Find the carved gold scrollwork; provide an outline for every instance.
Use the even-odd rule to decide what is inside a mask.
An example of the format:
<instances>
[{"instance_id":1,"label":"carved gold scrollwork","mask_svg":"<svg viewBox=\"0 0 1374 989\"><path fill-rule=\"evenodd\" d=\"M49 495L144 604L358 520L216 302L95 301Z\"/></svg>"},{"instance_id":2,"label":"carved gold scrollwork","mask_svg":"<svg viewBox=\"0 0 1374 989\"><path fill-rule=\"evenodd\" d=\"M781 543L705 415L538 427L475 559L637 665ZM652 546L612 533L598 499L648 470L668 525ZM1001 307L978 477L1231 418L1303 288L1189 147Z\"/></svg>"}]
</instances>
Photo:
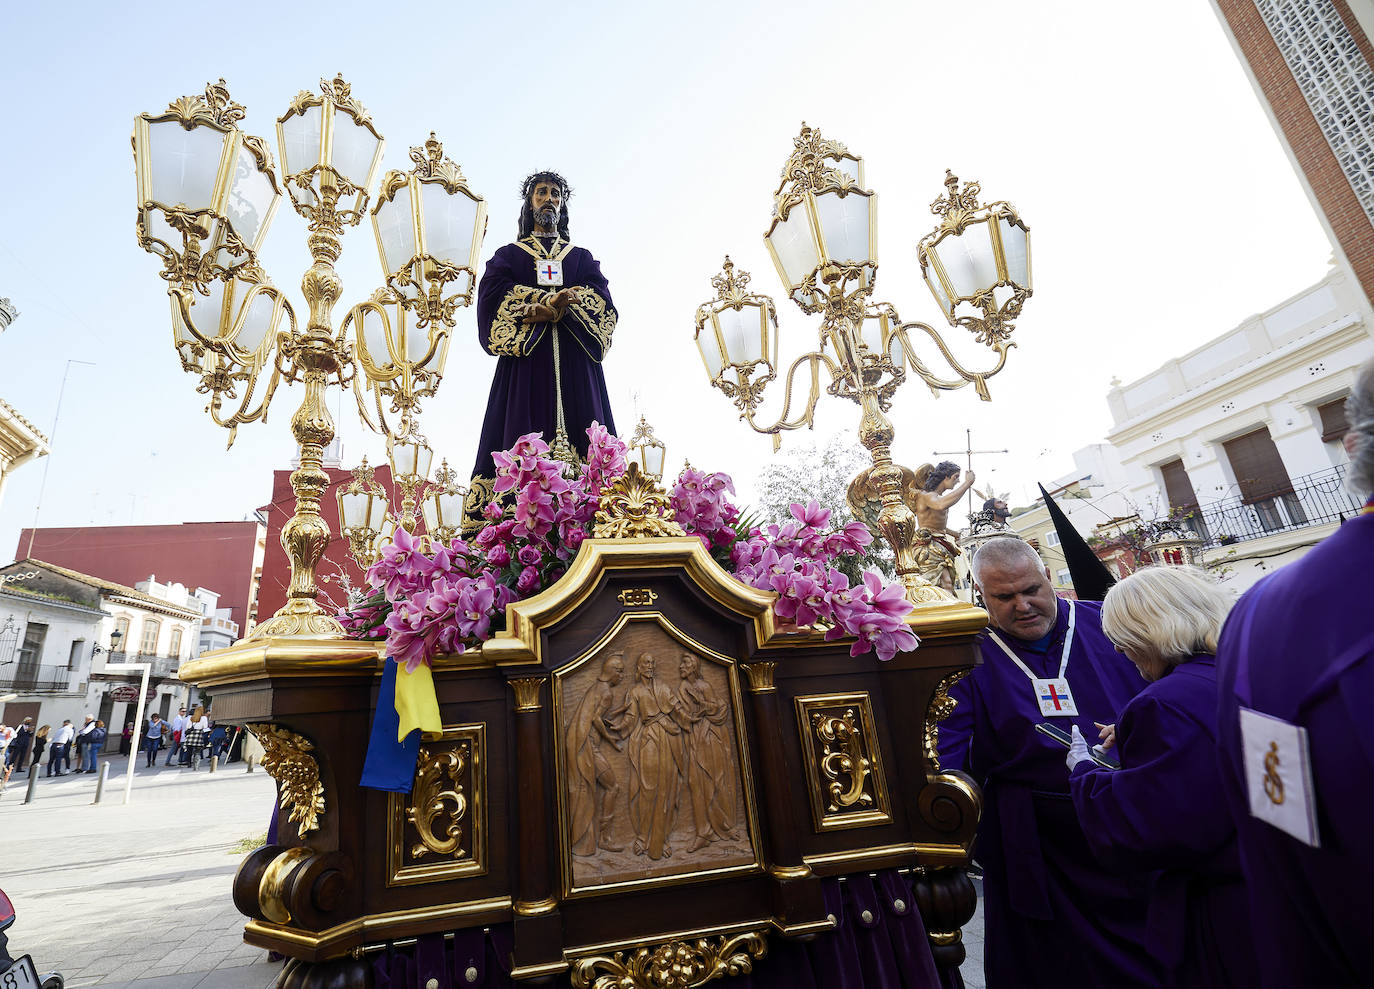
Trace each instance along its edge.
<instances>
[{"instance_id":1,"label":"carved gold scrollwork","mask_svg":"<svg viewBox=\"0 0 1374 989\"><path fill-rule=\"evenodd\" d=\"M468 798L463 789L463 779L470 757L470 745L465 741L450 749L436 753L425 747L419 748L418 768L412 792L414 803L406 808L406 820L415 827L420 839L410 849L411 859L420 859L430 854L460 858L466 854L461 842L465 817L468 807ZM448 823L441 838L435 833L434 823L442 815L448 815Z\"/></svg>"},{"instance_id":2,"label":"carved gold scrollwork","mask_svg":"<svg viewBox=\"0 0 1374 989\"><path fill-rule=\"evenodd\" d=\"M617 596L621 603L628 607L634 607L652 605L658 596L653 590L645 588L634 588L621 591Z\"/></svg>"},{"instance_id":3,"label":"carved gold scrollwork","mask_svg":"<svg viewBox=\"0 0 1374 989\"><path fill-rule=\"evenodd\" d=\"M426 741L420 748L411 795L391 793L388 808L388 886L398 886L442 881L486 873L485 748L485 724L446 725L439 738Z\"/></svg>"},{"instance_id":4,"label":"carved gold scrollwork","mask_svg":"<svg viewBox=\"0 0 1374 989\"><path fill-rule=\"evenodd\" d=\"M637 463L631 462L625 474L602 492L594 525L594 537L599 538L621 538L683 536L684 532L675 520L668 495L649 477L642 473Z\"/></svg>"},{"instance_id":5,"label":"carved gold scrollwork","mask_svg":"<svg viewBox=\"0 0 1374 989\"><path fill-rule=\"evenodd\" d=\"M823 746L819 764L821 771L829 781L827 789L830 799L826 812L837 812L841 807L872 806L874 796L865 789L869 775L869 761L864 754L864 740L860 729L855 723L854 709L846 709L840 716L816 714L812 716L813 730ZM841 780L845 777L849 778L847 787Z\"/></svg>"},{"instance_id":6,"label":"carved gold scrollwork","mask_svg":"<svg viewBox=\"0 0 1374 989\"><path fill-rule=\"evenodd\" d=\"M319 829L318 818L326 809L323 784L320 779L318 765L310 753L314 747L308 739L283 728L268 723L248 726L264 747L263 768L277 783L281 809L290 811L288 820L298 824L298 836L303 839L309 832Z\"/></svg>"},{"instance_id":7,"label":"carved gold scrollwork","mask_svg":"<svg viewBox=\"0 0 1374 989\"><path fill-rule=\"evenodd\" d=\"M960 670L946 676L938 684L927 709L924 745L925 758L933 771L940 772L940 765L938 755L938 739L939 723L950 716L958 702L949 696L948 692L958 681L968 674L969 670Z\"/></svg>"},{"instance_id":8,"label":"carved gold scrollwork","mask_svg":"<svg viewBox=\"0 0 1374 989\"><path fill-rule=\"evenodd\" d=\"M657 946L643 947L606 956L593 956L576 960L571 969L571 981L575 989L690 989L722 977L732 977L751 973L755 960L761 960L767 954L767 940L761 929L728 936L676 941Z\"/></svg>"},{"instance_id":9,"label":"carved gold scrollwork","mask_svg":"<svg viewBox=\"0 0 1374 989\"><path fill-rule=\"evenodd\" d=\"M891 821L890 803L883 772L871 701L867 692L795 697L800 738L807 765L806 778L815 829L821 831L886 823Z\"/></svg>"}]
</instances>

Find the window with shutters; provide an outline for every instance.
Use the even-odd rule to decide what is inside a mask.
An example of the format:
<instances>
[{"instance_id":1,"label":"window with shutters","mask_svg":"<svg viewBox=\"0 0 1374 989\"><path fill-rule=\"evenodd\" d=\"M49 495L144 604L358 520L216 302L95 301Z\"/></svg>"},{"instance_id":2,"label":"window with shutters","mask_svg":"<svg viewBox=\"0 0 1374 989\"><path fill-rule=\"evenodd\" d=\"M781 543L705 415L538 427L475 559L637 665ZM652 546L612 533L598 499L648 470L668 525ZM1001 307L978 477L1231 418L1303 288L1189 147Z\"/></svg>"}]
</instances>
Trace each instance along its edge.
<instances>
[{"instance_id":1,"label":"window with shutters","mask_svg":"<svg viewBox=\"0 0 1374 989\"><path fill-rule=\"evenodd\" d=\"M129 637L130 621L128 617L122 616L115 619L114 630L118 635L111 634L111 650L118 652L124 652L131 649L132 645Z\"/></svg>"},{"instance_id":2,"label":"window with shutters","mask_svg":"<svg viewBox=\"0 0 1374 989\"><path fill-rule=\"evenodd\" d=\"M1179 459L1162 465L1159 469L1164 483L1167 499L1171 509L1186 510L1197 508L1198 500L1182 460Z\"/></svg>"},{"instance_id":3,"label":"window with shutters","mask_svg":"<svg viewBox=\"0 0 1374 989\"><path fill-rule=\"evenodd\" d=\"M140 652L145 655L156 655L160 626L160 622L150 619L145 619L142 626L142 638L140 646Z\"/></svg>"},{"instance_id":4,"label":"window with shutters","mask_svg":"<svg viewBox=\"0 0 1374 989\"><path fill-rule=\"evenodd\" d=\"M168 651L168 655L175 658L180 656L182 641L183 631L180 626L176 626L171 631L171 636Z\"/></svg>"},{"instance_id":5,"label":"window with shutters","mask_svg":"<svg viewBox=\"0 0 1374 989\"><path fill-rule=\"evenodd\" d=\"M1349 428L1345 413L1345 397L1317 406L1322 434L1321 438L1323 442L1338 442L1342 441Z\"/></svg>"},{"instance_id":6,"label":"window with shutters","mask_svg":"<svg viewBox=\"0 0 1374 989\"><path fill-rule=\"evenodd\" d=\"M1306 516L1295 494L1291 480L1267 428L1262 428L1225 442L1223 446L1240 490L1242 503L1253 508L1262 526L1267 530L1279 529L1291 524L1306 524Z\"/></svg>"}]
</instances>

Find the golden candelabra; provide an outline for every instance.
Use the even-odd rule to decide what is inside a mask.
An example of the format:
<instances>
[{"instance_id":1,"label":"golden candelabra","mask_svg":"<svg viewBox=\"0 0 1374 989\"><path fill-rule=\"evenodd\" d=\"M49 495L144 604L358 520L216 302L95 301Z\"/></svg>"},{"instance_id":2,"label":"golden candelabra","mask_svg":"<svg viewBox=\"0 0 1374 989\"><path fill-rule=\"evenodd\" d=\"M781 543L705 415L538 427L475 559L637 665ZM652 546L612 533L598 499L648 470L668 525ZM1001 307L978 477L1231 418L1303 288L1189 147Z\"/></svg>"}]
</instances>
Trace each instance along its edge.
<instances>
[{"instance_id":1,"label":"golden candelabra","mask_svg":"<svg viewBox=\"0 0 1374 989\"><path fill-rule=\"evenodd\" d=\"M304 397L290 423L299 448L299 467L290 475L297 508L280 536L292 567L287 603L276 615L257 626L251 637L342 635L342 626L318 604L315 571L331 537L319 504L331 482L321 458L336 429L324 398L327 384L353 385L364 420L373 428L357 385L360 368L376 397L379 420L390 441L424 442L414 432L419 397L433 395L441 377L455 311L472 300L476 263L486 223L484 202L470 190L434 135L410 154L416 166L408 173L388 172L371 216L387 286L353 310L336 331L331 313L343 290L336 268L345 228L362 222L380 167L385 142L341 76L297 95L276 125L284 179L280 186L265 141L238 130L246 110L231 100L223 80L207 86L205 95L178 98L163 114L136 117L133 141L138 183L138 243L162 259L173 307L174 342L185 370L198 375L213 422L229 429L231 445L238 425L265 418L278 383L304 383ZM300 285L310 313L304 330L298 329L293 309L258 264L257 255L280 198L282 184L307 225L311 264ZM383 396L402 417L402 430L392 432L383 415ZM353 547L359 560L375 558L375 543ZM369 468L367 482L355 477L358 493L375 494ZM364 526L342 521L344 530L373 528L370 514ZM255 408L253 399L264 374L268 382ZM350 325L356 330L357 350L346 338Z\"/></svg>"},{"instance_id":2,"label":"golden candelabra","mask_svg":"<svg viewBox=\"0 0 1374 989\"><path fill-rule=\"evenodd\" d=\"M731 398L753 430L772 435L776 450L782 431L812 426L824 371L827 393L853 400L862 408L859 438L874 462L850 484L850 504L856 508L871 501L881 504L874 523L893 549L899 576L913 605L939 605L953 597L927 579L931 533L921 528L902 491L912 472L892 461L893 424L887 415L897 388L913 373L935 392L973 385L981 398L989 399L986 380L1004 367L1014 321L1031 292L1029 230L1007 202L979 205L977 182L963 185L947 171L946 193L931 205L941 222L917 247L923 277L951 326L962 326L997 355L989 370L969 371L956 359L936 329L923 323L903 323L892 304L871 301L876 273L876 195L864 187L862 160L803 123L775 194L774 219L764 239L788 294L806 314L821 314L820 347L797 358L785 371L783 408L777 421L763 425L755 419L767 385L779 376L777 315L772 298L747 291L749 277L726 257L722 272L711 280L717 296L697 309L695 338L713 385ZM936 376L917 356L910 337L917 329L932 339L954 376ZM810 382L799 411L793 414L795 378L804 366Z\"/></svg>"}]
</instances>

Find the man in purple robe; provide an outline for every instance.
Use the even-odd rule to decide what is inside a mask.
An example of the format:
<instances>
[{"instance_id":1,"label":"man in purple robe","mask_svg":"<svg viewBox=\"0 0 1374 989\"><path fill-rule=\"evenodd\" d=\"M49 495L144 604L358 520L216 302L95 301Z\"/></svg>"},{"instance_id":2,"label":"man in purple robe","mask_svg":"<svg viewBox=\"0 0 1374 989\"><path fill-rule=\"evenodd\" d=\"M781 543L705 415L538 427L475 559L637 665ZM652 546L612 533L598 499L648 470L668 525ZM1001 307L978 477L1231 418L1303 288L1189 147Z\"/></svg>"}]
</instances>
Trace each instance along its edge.
<instances>
[{"instance_id":1,"label":"man in purple robe","mask_svg":"<svg viewBox=\"0 0 1374 989\"><path fill-rule=\"evenodd\" d=\"M1017 536L997 536L980 547L972 563L973 575L993 622L981 644L981 664L948 692L957 705L940 727L939 748L942 768L967 771L983 788L984 806L974 853L984 870L985 970L988 988L1098 986L1117 988L1156 986L1158 980L1144 947L1146 906L1144 879L1118 876L1100 865L1087 844L1070 797L1064 747L1036 731L1035 724L1049 722L1068 732L1074 724L1095 738L1094 720L1107 724L1144 685L1133 666L1115 650L1102 631L1100 603L1057 600L1044 565L1033 549Z\"/></svg>"},{"instance_id":2,"label":"man in purple robe","mask_svg":"<svg viewBox=\"0 0 1374 989\"><path fill-rule=\"evenodd\" d=\"M586 429L594 420L615 433L601 362L609 349L617 318L606 281L595 258L584 248L571 245L566 204L572 190L559 174L543 170L525 179L517 242L500 247L487 264L478 288L477 315L479 338L484 350L498 358L465 507L464 530L476 529L486 523L480 513L491 500L495 472L491 452L509 449L521 435L538 431L550 443L552 457L569 461L587 454Z\"/></svg>"},{"instance_id":3,"label":"man in purple robe","mask_svg":"<svg viewBox=\"0 0 1374 989\"><path fill-rule=\"evenodd\" d=\"M1241 597L1223 628L1218 654L1218 746L1224 789L1237 826L1263 986L1374 986L1374 898L1374 842L1369 834L1374 795L1374 735L1369 728L1374 702L1374 622L1370 617L1374 581L1374 360L1362 367L1345 407L1350 429L1344 440L1351 462L1346 486L1358 498L1368 499L1361 512L1299 560L1264 578Z\"/></svg>"}]
</instances>

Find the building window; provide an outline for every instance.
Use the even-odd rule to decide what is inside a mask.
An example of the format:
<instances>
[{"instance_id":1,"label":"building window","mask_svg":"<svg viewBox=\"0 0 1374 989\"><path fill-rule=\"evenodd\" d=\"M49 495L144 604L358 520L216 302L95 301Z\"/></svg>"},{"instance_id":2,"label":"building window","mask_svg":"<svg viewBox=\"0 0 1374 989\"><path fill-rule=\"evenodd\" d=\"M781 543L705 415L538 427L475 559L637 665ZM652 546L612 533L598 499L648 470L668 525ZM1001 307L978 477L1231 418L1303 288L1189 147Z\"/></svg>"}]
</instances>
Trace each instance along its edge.
<instances>
[{"instance_id":1,"label":"building window","mask_svg":"<svg viewBox=\"0 0 1374 989\"><path fill-rule=\"evenodd\" d=\"M179 657L182 643L183 630L180 626L176 626L171 630L170 637L170 642L168 651L168 655L172 657Z\"/></svg>"},{"instance_id":2,"label":"building window","mask_svg":"<svg viewBox=\"0 0 1374 989\"><path fill-rule=\"evenodd\" d=\"M1341 442L1349 430L1349 426L1345 412L1345 397L1317 406L1322 433L1321 438L1323 442Z\"/></svg>"},{"instance_id":3,"label":"building window","mask_svg":"<svg viewBox=\"0 0 1374 989\"><path fill-rule=\"evenodd\" d=\"M145 619L142 628L142 639L140 647L140 652L145 655L155 655L160 631L160 622L152 619Z\"/></svg>"},{"instance_id":4,"label":"building window","mask_svg":"<svg viewBox=\"0 0 1374 989\"><path fill-rule=\"evenodd\" d=\"M1056 571L1055 581L1057 586L1064 587L1072 586L1072 578L1070 569L1066 568L1062 568Z\"/></svg>"},{"instance_id":5,"label":"building window","mask_svg":"<svg viewBox=\"0 0 1374 989\"><path fill-rule=\"evenodd\" d=\"M1170 508L1184 511L1195 509L1199 503L1181 458L1180 459L1161 465L1159 468Z\"/></svg>"},{"instance_id":6,"label":"building window","mask_svg":"<svg viewBox=\"0 0 1374 989\"><path fill-rule=\"evenodd\" d=\"M19 654L19 667L21 672L28 670L36 670L41 662L41 656L48 629L47 625L30 621L26 626L22 645Z\"/></svg>"},{"instance_id":7,"label":"building window","mask_svg":"<svg viewBox=\"0 0 1374 989\"><path fill-rule=\"evenodd\" d=\"M85 644L85 640L74 640L71 644L68 661L67 669L76 669L80 661L83 648Z\"/></svg>"},{"instance_id":8,"label":"building window","mask_svg":"<svg viewBox=\"0 0 1374 989\"><path fill-rule=\"evenodd\" d=\"M1048 546L1060 546L1060 538L1057 530L1051 530L1046 533L1044 542Z\"/></svg>"},{"instance_id":9,"label":"building window","mask_svg":"<svg viewBox=\"0 0 1374 989\"><path fill-rule=\"evenodd\" d=\"M1374 221L1374 74L1336 8L1334 0L1255 0L1256 6L1364 212Z\"/></svg>"},{"instance_id":10,"label":"building window","mask_svg":"<svg viewBox=\"0 0 1374 989\"><path fill-rule=\"evenodd\" d=\"M1223 446L1238 484L1243 504L1251 506L1264 529L1272 531L1290 525L1306 524L1306 516L1294 492L1293 486L1267 428L1262 428L1225 442Z\"/></svg>"},{"instance_id":11,"label":"building window","mask_svg":"<svg viewBox=\"0 0 1374 989\"><path fill-rule=\"evenodd\" d=\"M114 624L114 631L118 633L118 637L117 641L112 635L111 645L112 649L119 651L126 651L130 649L131 644L129 639L130 621L128 617L117 617Z\"/></svg>"}]
</instances>

